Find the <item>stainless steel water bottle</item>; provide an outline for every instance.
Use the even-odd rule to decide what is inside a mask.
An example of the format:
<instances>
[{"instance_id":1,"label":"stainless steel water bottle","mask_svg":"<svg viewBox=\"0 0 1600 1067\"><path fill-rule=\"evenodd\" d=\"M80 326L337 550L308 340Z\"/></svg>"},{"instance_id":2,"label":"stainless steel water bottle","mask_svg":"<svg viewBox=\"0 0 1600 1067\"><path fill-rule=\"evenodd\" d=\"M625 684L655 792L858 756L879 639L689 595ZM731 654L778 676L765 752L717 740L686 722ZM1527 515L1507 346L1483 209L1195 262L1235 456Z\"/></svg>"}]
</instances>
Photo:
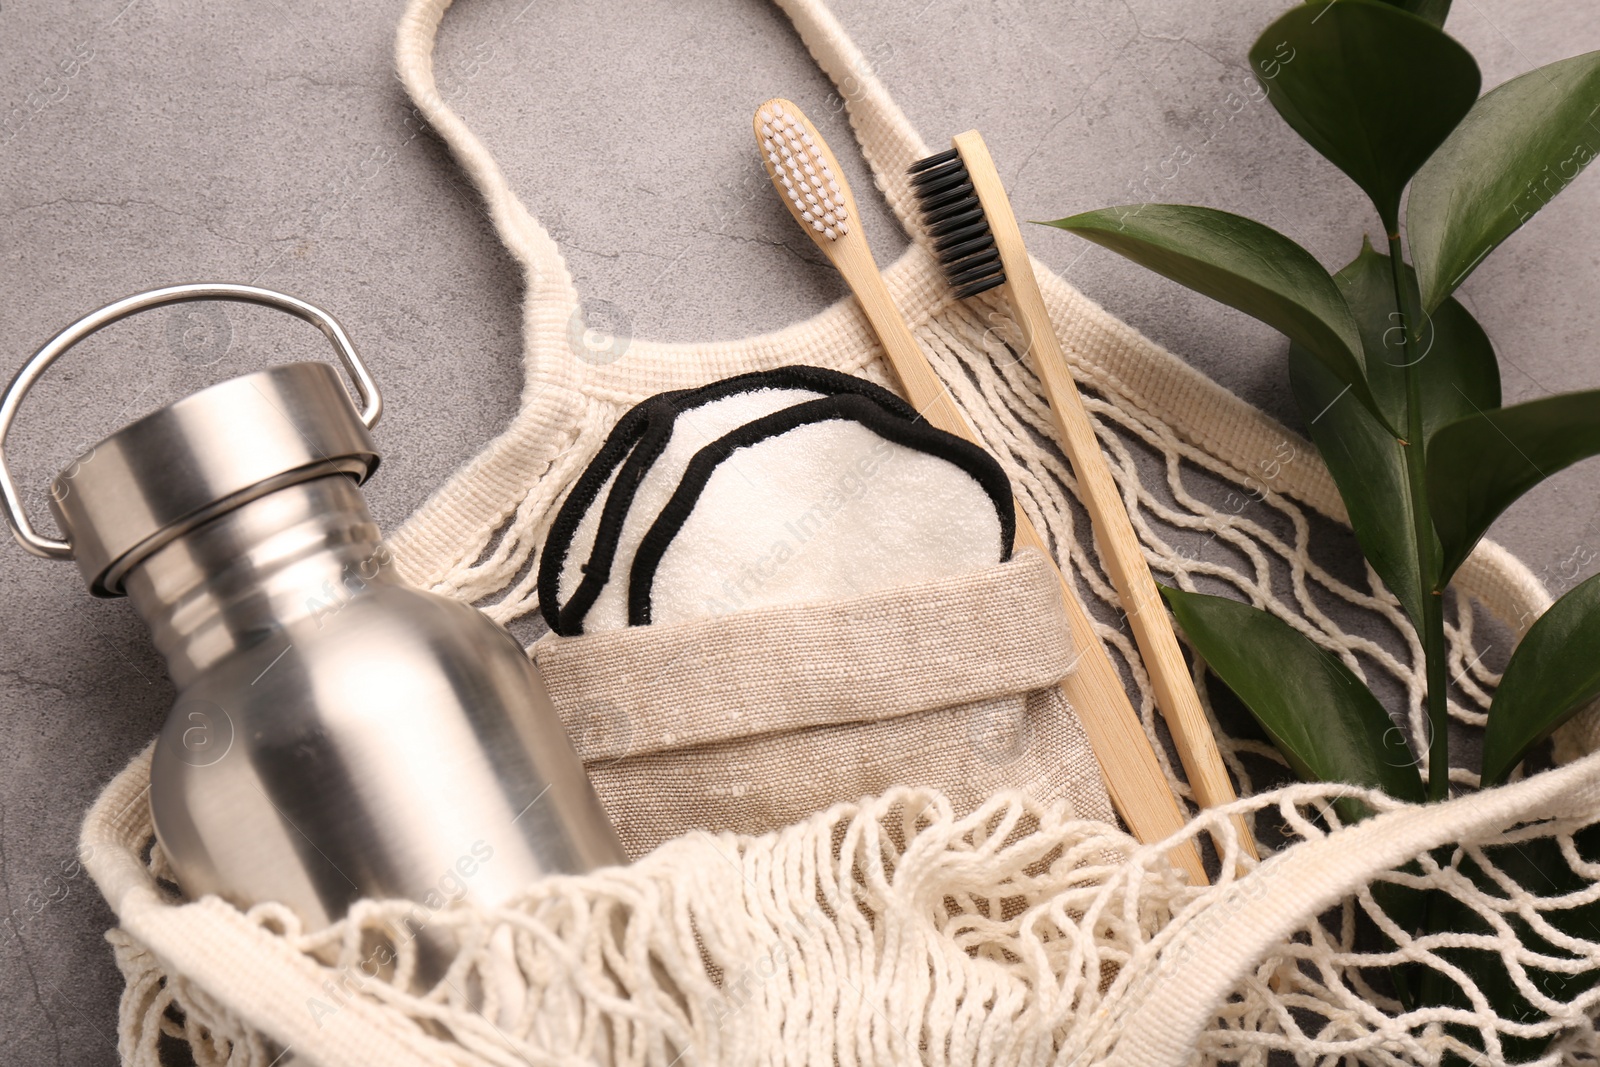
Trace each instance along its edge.
<instances>
[{"instance_id":1,"label":"stainless steel water bottle","mask_svg":"<svg viewBox=\"0 0 1600 1067\"><path fill-rule=\"evenodd\" d=\"M358 489L379 461L369 431L382 410L378 390L342 328L329 314L291 297L245 285L206 284L169 287L121 300L75 323L33 356L0 401L0 481L7 521L23 546L40 557L74 560L95 596L128 596L149 628L179 693L153 757L150 800L158 836L187 895L217 894L241 906L272 899L289 905L312 927L327 925L361 897L408 898L431 910L464 899L495 905L542 875L626 862L620 844L532 664L512 636L474 608L402 582ZM329 364L302 361L227 380L158 410L91 447L52 482L51 506L64 538L45 538L31 526L4 457L4 440L26 391L55 359L99 328L146 308L199 299L241 300L289 311L322 329L356 385L359 412Z\"/></svg>"}]
</instances>

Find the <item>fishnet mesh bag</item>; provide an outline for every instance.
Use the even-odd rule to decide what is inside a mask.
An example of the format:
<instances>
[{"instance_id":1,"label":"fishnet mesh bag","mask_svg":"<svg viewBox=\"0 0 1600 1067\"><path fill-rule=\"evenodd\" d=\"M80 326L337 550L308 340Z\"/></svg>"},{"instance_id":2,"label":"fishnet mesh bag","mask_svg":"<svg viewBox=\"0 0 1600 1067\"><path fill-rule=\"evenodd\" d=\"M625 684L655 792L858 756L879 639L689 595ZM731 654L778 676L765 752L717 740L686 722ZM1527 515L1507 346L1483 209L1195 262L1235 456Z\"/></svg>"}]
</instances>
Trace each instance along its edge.
<instances>
[{"instance_id":1,"label":"fishnet mesh bag","mask_svg":"<svg viewBox=\"0 0 1600 1067\"><path fill-rule=\"evenodd\" d=\"M1505 1062L1508 1041L1555 1038L1541 1062L1595 1062L1600 932L1572 920L1600 899L1600 866L1585 855L1585 831L1600 819L1600 727L1588 712L1558 733L1547 770L1484 792L1468 769L1451 768L1458 798L1422 808L1346 787L1289 784L1281 759L1238 711L1218 701L1212 722L1244 798L1228 808L1199 812L1173 841L1140 845L1113 825L1005 791L964 813L935 791L902 789L834 807L762 835L686 833L624 868L543 880L505 907L443 909L429 923L456 952L440 982L419 992L417 945L401 936L408 903L363 901L331 928L309 931L278 905L243 911L214 898L182 903L153 832L147 803L148 749L108 786L83 826L86 863L120 922L109 935L127 981L118 1028L123 1062L147 1067L180 1045L200 1065L414 1065L862 1063L1011 1064L1378 1063ZM1178 587L1238 596L1283 618L1372 683L1425 754L1421 650L1397 603L1370 571L1351 573L1344 512L1328 474L1305 441L1187 368L1036 264L1048 305L1153 569ZM399 69L414 99L482 191L499 232L526 272L526 383L520 416L395 534L392 545L408 579L478 604L503 623L534 611L534 561L556 506L622 411L653 393L794 362L834 367L895 387L865 322L848 300L779 334L702 346L632 342L624 358L604 360L585 350L582 309L555 244L518 200L487 150L438 96L430 54L445 0L414 0L399 30ZM1011 476L1021 507L1050 538L1124 669L1175 792L1188 799L1059 450L1033 373L998 303L950 301L923 241L903 172L928 150L820 2L783 3L811 53L837 84L851 78L850 119L881 189L915 241L885 273L890 290L956 401ZM1468 750L1498 678L1492 648L1510 645L1550 603L1538 581L1498 546L1483 543L1459 573L1450 606L1451 714ZM1390 913L1408 891L1444 893L1464 919L1452 932L1416 937ZM1394 978L1433 970L1464 991L1446 1006L1407 1010ZM1460 962L1470 952L1497 959L1521 1006L1504 1017ZM1179 837L1214 849L1215 884L1190 886L1165 857ZM1252 822L1264 856L1258 864L1239 848L1231 812ZM1352 798L1375 814L1351 826L1340 817Z\"/></svg>"}]
</instances>

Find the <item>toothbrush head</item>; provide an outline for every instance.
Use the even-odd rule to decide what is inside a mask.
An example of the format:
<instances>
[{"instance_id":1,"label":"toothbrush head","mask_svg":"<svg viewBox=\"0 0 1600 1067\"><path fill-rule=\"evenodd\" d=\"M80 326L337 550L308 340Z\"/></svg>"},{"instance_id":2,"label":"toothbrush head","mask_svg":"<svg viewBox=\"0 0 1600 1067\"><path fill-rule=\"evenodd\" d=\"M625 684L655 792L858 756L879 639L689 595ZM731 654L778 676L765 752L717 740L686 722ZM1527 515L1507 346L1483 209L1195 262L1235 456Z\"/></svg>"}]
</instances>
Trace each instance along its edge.
<instances>
[{"instance_id":1,"label":"toothbrush head","mask_svg":"<svg viewBox=\"0 0 1600 1067\"><path fill-rule=\"evenodd\" d=\"M1003 284L1006 278L994 235L964 161L956 148L917 161L909 169L913 190L922 212L928 236L933 240L933 249L957 298L971 297Z\"/></svg>"},{"instance_id":2,"label":"toothbrush head","mask_svg":"<svg viewBox=\"0 0 1600 1067\"><path fill-rule=\"evenodd\" d=\"M775 98L762 105L755 114L753 126L769 176L791 211L818 243L832 242L851 233L853 228L853 201L848 187L823 139L803 113L791 101Z\"/></svg>"}]
</instances>

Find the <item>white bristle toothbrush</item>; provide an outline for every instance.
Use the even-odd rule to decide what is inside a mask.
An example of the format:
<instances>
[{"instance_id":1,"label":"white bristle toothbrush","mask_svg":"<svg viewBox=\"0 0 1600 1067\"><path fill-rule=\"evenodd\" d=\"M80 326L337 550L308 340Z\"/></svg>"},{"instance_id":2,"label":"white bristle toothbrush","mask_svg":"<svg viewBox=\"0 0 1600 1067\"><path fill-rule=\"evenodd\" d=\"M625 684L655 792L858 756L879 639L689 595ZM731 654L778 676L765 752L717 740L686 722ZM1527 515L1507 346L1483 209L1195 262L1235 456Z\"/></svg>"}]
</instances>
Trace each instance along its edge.
<instances>
[{"instance_id":1,"label":"white bristle toothbrush","mask_svg":"<svg viewBox=\"0 0 1600 1067\"><path fill-rule=\"evenodd\" d=\"M1010 306L1047 397L1062 447L1077 477L1079 493L1152 682L1156 703L1166 720L1197 801L1206 808L1230 802L1237 798L1166 610L1051 323L1006 193L985 143L976 130L955 136L951 150L917 161L909 171L933 248L958 299L997 288ZM1242 846L1256 856L1253 838L1241 819L1237 821Z\"/></svg>"},{"instance_id":2,"label":"white bristle toothbrush","mask_svg":"<svg viewBox=\"0 0 1600 1067\"><path fill-rule=\"evenodd\" d=\"M790 212L839 271L853 291L915 409L934 426L976 443L980 442L931 367L888 292L867 243L851 191L837 161L813 125L792 102L780 98L767 101L755 112L753 127L769 176ZM1105 648L1070 585L1061 578L1063 598L1079 655L1077 667L1061 684L1064 694L1082 723L1101 765L1112 801L1140 841L1159 841L1180 829L1185 819ZM1208 882L1198 851L1191 840L1172 851L1173 862L1197 885ZM1047 560L1052 558L1042 538L1018 508L1016 545L1037 549Z\"/></svg>"}]
</instances>

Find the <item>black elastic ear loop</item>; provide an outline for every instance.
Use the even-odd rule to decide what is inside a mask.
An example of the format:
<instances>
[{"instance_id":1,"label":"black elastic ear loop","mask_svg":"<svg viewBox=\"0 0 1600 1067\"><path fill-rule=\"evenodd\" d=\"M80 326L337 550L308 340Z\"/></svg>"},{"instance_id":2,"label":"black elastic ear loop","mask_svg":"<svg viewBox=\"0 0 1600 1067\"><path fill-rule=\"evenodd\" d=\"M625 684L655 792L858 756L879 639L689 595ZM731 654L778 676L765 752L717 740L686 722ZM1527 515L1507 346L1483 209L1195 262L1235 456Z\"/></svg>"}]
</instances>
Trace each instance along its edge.
<instances>
[{"instance_id":1,"label":"black elastic ear loop","mask_svg":"<svg viewBox=\"0 0 1600 1067\"><path fill-rule=\"evenodd\" d=\"M633 420L632 450L612 455L604 447L594 464L609 463L592 484L579 483L589 491L572 517L567 514L578 487L563 505L557 522L567 519L563 541L557 542L555 525L546 552L539 575L541 611L553 631L566 637L582 633L586 616L609 582L625 522L644 477L664 451L675 430L677 416L727 396L766 389L804 389L829 395L850 394L868 397L902 418L915 419L915 412L904 400L864 378L809 365L792 365L728 377L695 389L659 394L640 403L623 418ZM580 581L564 604L559 603L559 576L579 524L618 461L623 463L603 506L594 541ZM546 601L546 563L553 560L555 572L548 588L558 591ZM643 408L646 414L642 421L633 417ZM605 443L610 446L617 431Z\"/></svg>"},{"instance_id":2,"label":"black elastic ear loop","mask_svg":"<svg viewBox=\"0 0 1600 1067\"><path fill-rule=\"evenodd\" d=\"M564 634L560 619L560 578L574 536L585 515L612 472L625 458L645 429L652 410L647 400L626 412L609 434L599 451L582 473L558 511L541 553L537 583L541 614L553 632ZM661 394L651 400L658 400L669 394Z\"/></svg>"},{"instance_id":3,"label":"black elastic ear loop","mask_svg":"<svg viewBox=\"0 0 1600 1067\"><path fill-rule=\"evenodd\" d=\"M836 395L790 407L743 425L701 449L690 462L676 491L641 541L629 578L628 601L629 626L647 625L651 622L653 585L660 562L692 512L714 472L737 451L805 425L834 420L856 421L889 441L943 458L972 477L989 497L996 509L1000 527L1000 560L1011 559L1016 527L1014 497L1007 477L997 461L979 446L922 421L910 421L861 395Z\"/></svg>"}]
</instances>

